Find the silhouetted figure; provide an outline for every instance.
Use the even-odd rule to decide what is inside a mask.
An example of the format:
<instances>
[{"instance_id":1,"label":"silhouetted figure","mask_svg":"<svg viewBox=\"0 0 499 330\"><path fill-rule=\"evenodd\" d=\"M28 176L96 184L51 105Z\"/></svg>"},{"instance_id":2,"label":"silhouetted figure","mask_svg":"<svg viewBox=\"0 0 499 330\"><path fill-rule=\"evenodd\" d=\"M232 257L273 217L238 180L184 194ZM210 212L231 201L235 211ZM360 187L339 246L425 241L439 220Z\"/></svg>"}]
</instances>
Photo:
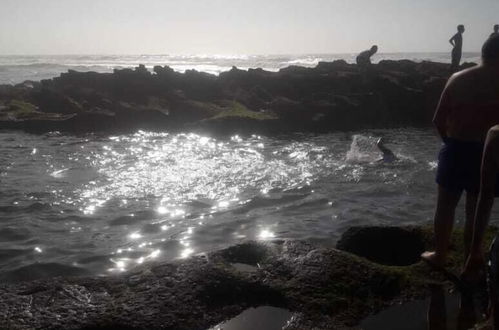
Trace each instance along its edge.
<instances>
[{"instance_id":1,"label":"silhouetted figure","mask_svg":"<svg viewBox=\"0 0 499 330\"><path fill-rule=\"evenodd\" d=\"M493 32L489 37L491 38L495 36L499 35L499 24L495 24L497 25L494 25Z\"/></svg>"},{"instance_id":2,"label":"silhouetted figure","mask_svg":"<svg viewBox=\"0 0 499 330\"><path fill-rule=\"evenodd\" d=\"M470 282L475 282L482 281L485 275L485 266L483 241L486 229L490 216L495 196L499 196L499 124L491 128L488 132L483 154L481 170L481 181L479 195L473 229L473 236L469 255L463 271L462 277ZM494 37L499 40L499 36ZM495 262L499 256L496 256ZM499 278L495 279L496 283Z\"/></svg>"},{"instance_id":3,"label":"silhouetted figure","mask_svg":"<svg viewBox=\"0 0 499 330\"><path fill-rule=\"evenodd\" d=\"M378 50L378 46L374 45L370 49L362 52L356 57L356 61L357 65L362 66L366 66L371 65L371 58Z\"/></svg>"},{"instance_id":4,"label":"silhouetted figure","mask_svg":"<svg viewBox=\"0 0 499 330\"><path fill-rule=\"evenodd\" d=\"M464 248L465 256L469 255L471 246L474 246L473 251L480 248L481 242L480 228L475 220L475 211L480 185L480 171L484 144L490 127L499 124L499 57L499 35L487 40L482 49L482 64L454 74L449 80L443 92L433 120L435 126L444 143L439 155L436 181L438 185L438 193L436 209L434 219L435 241L435 251L422 253L422 257L428 262L443 267L447 259L449 244L454 221L455 210L463 192L466 191L466 203L465 207L466 219L464 229ZM482 254L480 250L472 255ZM472 245L472 234L475 238Z\"/></svg>"},{"instance_id":5,"label":"silhouetted figure","mask_svg":"<svg viewBox=\"0 0 499 330\"><path fill-rule=\"evenodd\" d=\"M451 55L452 55L452 60L451 69L453 70L457 70L460 64L461 59L462 55L462 51L463 39L462 34L463 34L465 30L464 25L458 25L457 30L458 31L449 41L453 47Z\"/></svg>"},{"instance_id":6,"label":"silhouetted figure","mask_svg":"<svg viewBox=\"0 0 499 330\"><path fill-rule=\"evenodd\" d=\"M389 163L393 162L397 160L397 158L393 152L385 146L384 147L384 142L383 138L379 138L376 144L379 150L383 153L383 158L380 160L387 163Z\"/></svg>"}]
</instances>

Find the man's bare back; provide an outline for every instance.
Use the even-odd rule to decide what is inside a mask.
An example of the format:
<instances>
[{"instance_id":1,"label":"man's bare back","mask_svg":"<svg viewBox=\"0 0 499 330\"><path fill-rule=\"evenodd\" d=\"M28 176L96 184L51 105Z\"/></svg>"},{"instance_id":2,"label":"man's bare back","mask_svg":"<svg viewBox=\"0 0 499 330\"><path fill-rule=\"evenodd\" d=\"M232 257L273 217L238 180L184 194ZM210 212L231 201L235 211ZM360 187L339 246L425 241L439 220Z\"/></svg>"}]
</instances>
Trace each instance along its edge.
<instances>
[{"instance_id":1,"label":"man's bare back","mask_svg":"<svg viewBox=\"0 0 499 330\"><path fill-rule=\"evenodd\" d=\"M440 104L434 118L434 122L441 135L463 141L469 141L484 142L489 127L499 124L499 66L479 65L478 66L456 73L449 80L441 99Z\"/></svg>"},{"instance_id":2,"label":"man's bare back","mask_svg":"<svg viewBox=\"0 0 499 330\"><path fill-rule=\"evenodd\" d=\"M466 192L464 235L464 249L465 255L469 254L474 227L476 203L480 187L480 171L483 151L487 133L492 126L499 124L499 35L488 39L482 48L482 65L454 74L449 80L444 90L433 121L444 143L438 157L438 163L436 179L438 186L438 194L434 220L435 240L435 251L427 251L422 254L422 259L433 265L444 266L447 257L450 239L455 217L455 211L462 194Z\"/></svg>"}]
</instances>

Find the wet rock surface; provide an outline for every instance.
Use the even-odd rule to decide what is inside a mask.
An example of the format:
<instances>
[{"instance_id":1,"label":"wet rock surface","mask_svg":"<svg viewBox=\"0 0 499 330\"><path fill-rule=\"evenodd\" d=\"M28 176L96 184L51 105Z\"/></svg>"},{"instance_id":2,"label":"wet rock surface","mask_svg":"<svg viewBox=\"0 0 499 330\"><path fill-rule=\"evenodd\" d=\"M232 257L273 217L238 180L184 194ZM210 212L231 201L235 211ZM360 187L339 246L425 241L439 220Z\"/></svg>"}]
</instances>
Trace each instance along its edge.
<instances>
[{"instance_id":1,"label":"wet rock surface","mask_svg":"<svg viewBox=\"0 0 499 330\"><path fill-rule=\"evenodd\" d=\"M354 329L363 318L394 303L428 296L427 286L443 280L420 262L405 266L386 266L343 250L320 248L301 241L275 241L266 243L249 242L211 253L165 264L142 265L120 276L54 278L0 285L0 322L2 329L207 329L239 314L250 307L269 306L284 308L294 313L285 329ZM431 240L431 229L426 227L393 228L387 227L364 227L350 230L338 244L342 249L369 236L366 232L379 239L387 235L404 237L410 233L426 248ZM462 233L457 230L453 242L450 269L457 269L462 261L460 238ZM251 265L256 270L250 272L234 267L234 263ZM497 231L491 228L488 239Z\"/></svg>"},{"instance_id":2,"label":"wet rock surface","mask_svg":"<svg viewBox=\"0 0 499 330\"><path fill-rule=\"evenodd\" d=\"M370 227L353 227L346 231L343 235L341 239L337 244L337 248L363 257L371 261L385 265L402 266L410 265L418 262L421 254L425 251L425 247L423 233L416 227L380 227L376 228Z\"/></svg>"},{"instance_id":3,"label":"wet rock surface","mask_svg":"<svg viewBox=\"0 0 499 330\"><path fill-rule=\"evenodd\" d=\"M448 64L427 62L417 63L406 60L398 61L383 61L368 68L363 68L341 61L321 62L316 68L290 67L282 69L278 72L268 72L261 69L241 70L234 68L217 76L191 70L179 74L170 68L157 66L151 73L143 65L133 69L116 70L112 73L78 72L71 70L55 78L38 82L26 82L15 86L0 85L0 128L22 129L33 132L61 131L72 132L117 132L141 129L156 130L193 130L210 133L244 133L323 132L364 128L412 126L428 126L442 90L450 73Z\"/></svg>"}]
</instances>

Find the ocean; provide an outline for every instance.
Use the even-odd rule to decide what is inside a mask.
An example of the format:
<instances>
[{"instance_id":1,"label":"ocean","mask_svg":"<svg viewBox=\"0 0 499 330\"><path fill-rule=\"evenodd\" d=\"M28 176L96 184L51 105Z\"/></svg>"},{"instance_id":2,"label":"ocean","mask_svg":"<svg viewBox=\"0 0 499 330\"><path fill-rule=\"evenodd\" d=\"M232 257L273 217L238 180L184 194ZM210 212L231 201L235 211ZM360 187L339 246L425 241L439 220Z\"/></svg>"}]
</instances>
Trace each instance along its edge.
<instances>
[{"instance_id":1,"label":"ocean","mask_svg":"<svg viewBox=\"0 0 499 330\"><path fill-rule=\"evenodd\" d=\"M321 61L331 61L343 59L350 63L354 63L356 54L311 54L309 55L82 55L6 56L0 56L0 84L16 84L28 80L39 81L37 80L52 78L69 69L80 71L111 72L115 68L129 68L144 64L149 70L158 65L163 66L167 65L180 72L190 69L216 74L230 70L233 65L241 69L260 68L271 71L276 71L282 68L294 65L309 67L314 67ZM372 58L374 63L384 59L391 60L409 59L415 61L450 62L450 53L399 53L387 54L379 53ZM473 62L477 63L480 59L480 53L464 53L462 62Z\"/></svg>"},{"instance_id":2,"label":"ocean","mask_svg":"<svg viewBox=\"0 0 499 330\"><path fill-rule=\"evenodd\" d=\"M0 281L14 281L61 275L107 275L121 273L143 263L181 259L222 248L248 240L301 239L322 246L333 246L344 231L353 225L414 225L431 223L435 205L436 187L434 179L440 141L432 129L401 128L382 130L367 130L316 135L308 134L293 134L271 137L254 135L213 138L188 132L179 133L139 131L115 136L91 134L77 136L55 132L37 135L16 131L0 131ZM320 61L341 58L338 55L299 57L282 56L238 57L82 56L0 57L1 83L9 83L53 77L68 69L108 72L115 67L131 67L143 62L148 67L168 64L180 71L193 68L217 74L231 67L263 67L272 71L291 64L314 66ZM398 158L394 163L383 163L374 142L382 136ZM444 61L444 55L431 54L427 59ZM457 215L457 225L463 224L462 204ZM411 55L392 55L383 58L407 58ZM465 59L472 62L476 54ZM498 223L495 215L491 222Z\"/></svg>"}]
</instances>

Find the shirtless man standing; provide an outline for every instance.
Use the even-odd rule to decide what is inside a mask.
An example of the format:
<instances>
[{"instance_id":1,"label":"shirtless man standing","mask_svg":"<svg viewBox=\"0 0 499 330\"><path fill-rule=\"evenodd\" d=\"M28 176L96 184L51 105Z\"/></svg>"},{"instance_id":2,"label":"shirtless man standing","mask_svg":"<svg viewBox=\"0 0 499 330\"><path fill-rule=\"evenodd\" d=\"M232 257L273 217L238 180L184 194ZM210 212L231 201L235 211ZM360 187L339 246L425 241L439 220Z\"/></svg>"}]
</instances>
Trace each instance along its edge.
<instances>
[{"instance_id":1,"label":"shirtless man standing","mask_svg":"<svg viewBox=\"0 0 499 330\"><path fill-rule=\"evenodd\" d=\"M495 125L489 130L486 140L482 160L480 188L476 211L471 249L463 271L460 278L470 284L479 283L484 280L486 271L483 246L483 242L486 228L491 214L491 210L494 203L494 198L499 195L499 125ZM489 259L488 275L489 301L489 317L493 324L493 329L499 329L499 275L498 271L499 251L499 237L497 234L490 250Z\"/></svg>"},{"instance_id":2,"label":"shirtless man standing","mask_svg":"<svg viewBox=\"0 0 499 330\"><path fill-rule=\"evenodd\" d=\"M485 266L483 244L484 235L490 216L495 196L497 196L499 191L499 124L491 128L488 133L485 144L481 170L481 180L478 200L473 229L473 234L470 251L463 272L463 276L465 280L476 281L481 279L477 278L481 276Z\"/></svg>"},{"instance_id":3,"label":"shirtless man standing","mask_svg":"<svg viewBox=\"0 0 499 330\"><path fill-rule=\"evenodd\" d=\"M457 31L458 31L449 41L452 46L453 46L452 53L452 60L451 69L453 70L457 70L460 64L461 59L462 55L462 51L463 39L462 34L463 34L465 30L464 25L458 25L457 27Z\"/></svg>"},{"instance_id":4,"label":"shirtless man standing","mask_svg":"<svg viewBox=\"0 0 499 330\"><path fill-rule=\"evenodd\" d=\"M482 49L482 64L455 74L450 78L443 92L433 121L444 143L442 150L440 151L436 182L438 183L438 197L434 220L435 240L435 251L422 253L422 258L431 264L441 267L445 265L454 220L455 210L463 191L466 191L466 218L464 231L465 255L469 254L472 237L474 216L480 181L480 171L483 148L489 128L499 123L499 35L487 40Z\"/></svg>"}]
</instances>

